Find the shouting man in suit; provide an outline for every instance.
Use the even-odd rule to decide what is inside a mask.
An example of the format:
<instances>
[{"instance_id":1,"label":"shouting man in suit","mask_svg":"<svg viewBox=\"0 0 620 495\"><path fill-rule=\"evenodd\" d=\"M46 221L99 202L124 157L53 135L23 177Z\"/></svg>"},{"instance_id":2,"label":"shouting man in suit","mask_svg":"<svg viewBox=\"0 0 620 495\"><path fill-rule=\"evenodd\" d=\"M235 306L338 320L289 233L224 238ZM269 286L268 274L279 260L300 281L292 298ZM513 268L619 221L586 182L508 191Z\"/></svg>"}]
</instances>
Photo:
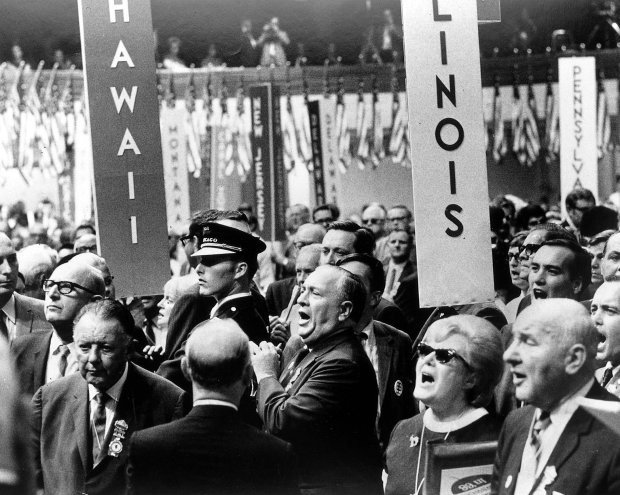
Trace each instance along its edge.
<instances>
[{"instance_id":1,"label":"shouting man in suit","mask_svg":"<svg viewBox=\"0 0 620 495\"><path fill-rule=\"evenodd\" d=\"M407 334L389 325L373 319L373 312L384 290L385 281L382 263L371 255L353 254L345 257L338 262L338 266L360 277L364 284L367 294L364 310L357 327L357 332L376 373L379 393L379 408L377 418L377 432L383 452L387 446L392 429L397 422L414 415L415 409L413 394L414 382L412 341Z\"/></svg>"},{"instance_id":2,"label":"shouting man in suit","mask_svg":"<svg viewBox=\"0 0 620 495\"><path fill-rule=\"evenodd\" d=\"M620 398L620 281L603 282L594 295L591 306L591 315L596 328L600 335L600 341L597 350L597 361L607 364L596 372L597 381L608 391Z\"/></svg>"},{"instance_id":3,"label":"shouting man in suit","mask_svg":"<svg viewBox=\"0 0 620 495\"><path fill-rule=\"evenodd\" d=\"M41 387L33 397L33 418L35 465L38 486L49 494L72 493L104 494L109 495L124 494L126 490L125 475L127 456L127 443L132 432L182 417L184 392L173 384L128 362L129 349L134 322L130 313L121 303L111 300L99 300L85 306L76 317L73 335L78 356L80 373L72 374Z\"/></svg>"},{"instance_id":4,"label":"shouting man in suit","mask_svg":"<svg viewBox=\"0 0 620 495\"><path fill-rule=\"evenodd\" d=\"M0 233L0 334L10 340L22 335L52 329L45 319L42 301L16 293L15 289L17 285L19 268L16 252L9 237L5 233Z\"/></svg>"},{"instance_id":5,"label":"shouting man in suit","mask_svg":"<svg viewBox=\"0 0 620 495\"><path fill-rule=\"evenodd\" d=\"M192 383L194 407L184 419L136 432L131 438L128 470L130 491L135 495L206 494L288 494L298 492L293 450L289 444L242 422L237 413L240 400L250 381L252 373L248 338L233 320L207 320L196 327L187 342L183 366Z\"/></svg>"},{"instance_id":6,"label":"shouting man in suit","mask_svg":"<svg viewBox=\"0 0 620 495\"><path fill-rule=\"evenodd\" d=\"M560 493L564 495L595 495L620 493L620 446L615 435L605 426L584 410L579 408L579 400L583 397L602 400L618 400L594 381L595 359L599 337L590 317L583 305L573 300L560 298L534 302L517 317L513 327L514 340L504 353L504 360L510 365L517 399L530 405L514 411L507 417L500 435L493 475L492 494Z\"/></svg>"},{"instance_id":7,"label":"shouting man in suit","mask_svg":"<svg viewBox=\"0 0 620 495\"><path fill-rule=\"evenodd\" d=\"M57 267L49 279L44 280L43 285L46 295L44 305L46 318L54 330L38 332L16 338L12 343L11 350L14 357L22 391L30 396L42 385L58 378L77 371L78 367L77 353L73 341L73 320L81 309L89 302L102 298L105 292L104 280L100 271L77 260L72 260Z\"/></svg>"},{"instance_id":8,"label":"shouting man in suit","mask_svg":"<svg viewBox=\"0 0 620 495\"><path fill-rule=\"evenodd\" d=\"M375 427L378 392L374 370L355 332L355 328L363 312L366 294L362 281L356 276L341 268L333 266L319 266L306 280L299 301L299 333L305 345L279 374L279 353L272 343L263 342L253 350L252 362L258 383L257 397L258 411L267 431L291 443L298 454L302 493L323 494L382 494L380 478L381 462Z\"/></svg>"}]
</instances>

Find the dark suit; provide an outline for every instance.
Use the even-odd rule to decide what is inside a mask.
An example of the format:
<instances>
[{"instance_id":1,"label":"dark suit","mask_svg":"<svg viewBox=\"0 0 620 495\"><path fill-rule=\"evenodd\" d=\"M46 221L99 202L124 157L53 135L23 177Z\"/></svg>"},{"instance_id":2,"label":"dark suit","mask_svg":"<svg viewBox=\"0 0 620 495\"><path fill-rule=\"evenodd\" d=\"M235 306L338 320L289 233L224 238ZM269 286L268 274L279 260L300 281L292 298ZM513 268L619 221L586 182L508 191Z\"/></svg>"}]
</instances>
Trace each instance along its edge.
<instances>
[{"instance_id":1,"label":"dark suit","mask_svg":"<svg viewBox=\"0 0 620 495\"><path fill-rule=\"evenodd\" d=\"M391 432L396 423L415 414L415 402L413 397L414 379L414 372L412 346L412 342L408 335L398 329L374 320L373 328L377 346L378 364L378 386L380 410L380 414L377 425L377 429L382 450L387 447Z\"/></svg>"},{"instance_id":2,"label":"dark suit","mask_svg":"<svg viewBox=\"0 0 620 495\"><path fill-rule=\"evenodd\" d=\"M400 308L395 304L383 298L382 298L375 310L373 314L373 319L390 325L400 330L405 331L407 327L407 323L404 315Z\"/></svg>"},{"instance_id":3,"label":"dark suit","mask_svg":"<svg viewBox=\"0 0 620 495\"><path fill-rule=\"evenodd\" d=\"M556 479L545 487L545 493L557 492L566 495L610 495L620 493L620 443L617 436L583 409L579 407L570 419L551 454L546 466L553 466L557 474ZM512 412L507 418L500 435L493 473L492 494L510 495L514 493L523 453L535 411L534 406L528 406ZM586 397L594 399L617 401L618 399L604 390L595 382Z\"/></svg>"},{"instance_id":4,"label":"dark suit","mask_svg":"<svg viewBox=\"0 0 620 495\"><path fill-rule=\"evenodd\" d=\"M374 370L360 343L351 330L343 330L327 337L315 345L293 370L292 379L288 380L283 376L279 379L291 386L287 391L276 378L264 378L259 382L257 394L258 410L267 431L291 443L298 454L301 488L317 488L319 493L335 493L382 494L380 478L381 461L375 428L378 392Z\"/></svg>"},{"instance_id":5,"label":"dark suit","mask_svg":"<svg viewBox=\"0 0 620 495\"><path fill-rule=\"evenodd\" d=\"M273 282L268 286L265 297L269 314L271 316L280 316L283 310L287 308L291 298L293 289L296 283L296 277L289 277L284 279Z\"/></svg>"},{"instance_id":6,"label":"dark suit","mask_svg":"<svg viewBox=\"0 0 620 495\"><path fill-rule=\"evenodd\" d=\"M406 326L403 330L415 341L420 331L433 312L433 308L420 308L419 298L418 279L417 273L414 273L401 279L400 284L394 298L394 303L398 306L405 316Z\"/></svg>"},{"instance_id":7,"label":"dark suit","mask_svg":"<svg viewBox=\"0 0 620 495\"><path fill-rule=\"evenodd\" d=\"M128 426L123 443L124 447L117 458L107 455L93 468L88 389L87 383L80 374L74 374L54 381L40 388L33 398L33 438L37 481L47 494L70 494L81 492L91 495L102 494L124 494L128 439L133 432L183 417L184 392L169 382L130 363L127 376L115 415L104 445L105 452L117 420L124 420Z\"/></svg>"},{"instance_id":8,"label":"dark suit","mask_svg":"<svg viewBox=\"0 0 620 495\"><path fill-rule=\"evenodd\" d=\"M36 332L18 337L11 342L11 353L14 359L15 365L20 386L22 393L26 394L30 397L44 384L51 339L53 334L53 330L41 332Z\"/></svg>"},{"instance_id":9,"label":"dark suit","mask_svg":"<svg viewBox=\"0 0 620 495\"><path fill-rule=\"evenodd\" d=\"M34 298L14 293L15 303L15 312L16 320L15 337L52 329L52 327L46 319L44 312L44 302Z\"/></svg>"},{"instance_id":10,"label":"dark suit","mask_svg":"<svg viewBox=\"0 0 620 495\"><path fill-rule=\"evenodd\" d=\"M295 459L291 445L242 422L232 408L216 405L195 406L186 417L177 421L136 432L130 440L128 480L130 492L136 495L209 494L289 494L298 492Z\"/></svg>"},{"instance_id":11,"label":"dark suit","mask_svg":"<svg viewBox=\"0 0 620 495\"><path fill-rule=\"evenodd\" d=\"M213 298L197 295L192 295L181 298L175 305L182 303L178 313L196 317L197 321L186 320L183 330L186 335L175 354L161 364L156 373L176 384L187 391L191 391L191 384L181 371L181 360L184 355L184 347L187 339L195 326L205 320L209 319L209 314L203 320L204 310L194 309L198 306L208 304ZM233 319L241 328L252 342L258 344L262 341L268 340L267 325L256 308L253 296L245 296L227 301L219 307L214 316L216 318L226 318ZM176 340L181 343L181 338Z\"/></svg>"}]
</instances>

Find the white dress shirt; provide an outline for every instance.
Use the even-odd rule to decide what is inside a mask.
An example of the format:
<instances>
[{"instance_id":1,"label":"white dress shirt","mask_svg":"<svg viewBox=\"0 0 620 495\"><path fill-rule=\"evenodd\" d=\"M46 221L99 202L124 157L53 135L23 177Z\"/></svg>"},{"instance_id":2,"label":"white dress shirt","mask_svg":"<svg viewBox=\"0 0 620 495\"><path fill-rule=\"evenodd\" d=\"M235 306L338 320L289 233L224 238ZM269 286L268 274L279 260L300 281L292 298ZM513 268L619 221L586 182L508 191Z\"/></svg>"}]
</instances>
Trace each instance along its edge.
<instances>
[{"instance_id":1,"label":"white dress shirt","mask_svg":"<svg viewBox=\"0 0 620 495\"><path fill-rule=\"evenodd\" d=\"M107 436L112 423L123 388L127 378L128 370L128 364L126 363L124 371L122 375L117 382L104 392L109 396L105 406L106 412L106 426L104 438ZM89 413L91 429L94 429L94 421L93 419L94 413L98 405L95 396L101 391L89 383L88 388L90 409Z\"/></svg>"},{"instance_id":2,"label":"white dress shirt","mask_svg":"<svg viewBox=\"0 0 620 495\"><path fill-rule=\"evenodd\" d=\"M574 394L570 396L550 412L550 424L540 432L541 451L537 467L533 477L531 472L527 472L536 456L530 440L532 436L532 429L535 422L541 414L541 410L537 408L534 415L522 456L521 469L517 478L514 495L529 494L535 481L546 466L549 459L562 433L572 416L579 406L578 398L585 397L594 383L593 377L581 388Z\"/></svg>"},{"instance_id":3,"label":"white dress shirt","mask_svg":"<svg viewBox=\"0 0 620 495\"><path fill-rule=\"evenodd\" d=\"M59 347L64 344L63 342L54 330L51 338L49 351L47 360L45 378L45 383L48 383L61 377L59 367L61 356ZM75 344L72 342L66 345L70 352L67 356L67 366L65 370L65 376L75 372L78 370L78 362L75 348Z\"/></svg>"},{"instance_id":4,"label":"white dress shirt","mask_svg":"<svg viewBox=\"0 0 620 495\"><path fill-rule=\"evenodd\" d=\"M210 405L230 407L236 411L238 411L238 407L231 402L217 399L198 399L193 402L193 407L199 406Z\"/></svg>"}]
</instances>

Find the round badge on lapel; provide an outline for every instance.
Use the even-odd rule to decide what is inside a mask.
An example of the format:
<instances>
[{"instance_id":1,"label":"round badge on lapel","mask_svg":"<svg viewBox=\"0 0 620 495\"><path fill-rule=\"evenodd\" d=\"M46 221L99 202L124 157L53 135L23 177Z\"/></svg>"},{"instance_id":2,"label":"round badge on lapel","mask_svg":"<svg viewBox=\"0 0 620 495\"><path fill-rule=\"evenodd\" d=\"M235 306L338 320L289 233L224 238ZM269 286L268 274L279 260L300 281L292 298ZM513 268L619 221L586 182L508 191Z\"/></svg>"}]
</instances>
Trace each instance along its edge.
<instances>
[{"instance_id":1,"label":"round badge on lapel","mask_svg":"<svg viewBox=\"0 0 620 495\"><path fill-rule=\"evenodd\" d=\"M231 309L232 312L236 312L237 311L236 307L232 306Z\"/></svg>"},{"instance_id":2,"label":"round badge on lapel","mask_svg":"<svg viewBox=\"0 0 620 495\"><path fill-rule=\"evenodd\" d=\"M513 479L512 475L510 475L506 478L505 487L507 490L510 486L513 480Z\"/></svg>"},{"instance_id":3,"label":"round badge on lapel","mask_svg":"<svg viewBox=\"0 0 620 495\"><path fill-rule=\"evenodd\" d=\"M403 384L401 380L396 380L396 381L394 384L394 390L395 394L399 397L402 395L403 391Z\"/></svg>"},{"instance_id":4,"label":"round badge on lapel","mask_svg":"<svg viewBox=\"0 0 620 495\"><path fill-rule=\"evenodd\" d=\"M419 443L419 437L417 436L412 435L409 437L410 443L410 448L412 448L416 447Z\"/></svg>"}]
</instances>

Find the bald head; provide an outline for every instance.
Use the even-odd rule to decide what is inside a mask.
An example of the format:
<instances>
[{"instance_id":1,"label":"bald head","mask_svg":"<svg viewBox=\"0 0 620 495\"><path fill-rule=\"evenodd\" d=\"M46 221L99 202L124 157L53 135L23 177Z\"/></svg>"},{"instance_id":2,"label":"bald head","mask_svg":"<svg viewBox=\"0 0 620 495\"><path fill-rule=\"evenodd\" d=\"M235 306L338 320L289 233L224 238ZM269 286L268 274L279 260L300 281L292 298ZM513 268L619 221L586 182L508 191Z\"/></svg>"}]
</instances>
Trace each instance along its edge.
<instances>
[{"instance_id":1,"label":"bald head","mask_svg":"<svg viewBox=\"0 0 620 495\"><path fill-rule=\"evenodd\" d=\"M320 257L322 248L321 244L311 244L301 248L296 258L295 263L297 285L301 286L308 276L311 273L316 269L319 264Z\"/></svg>"},{"instance_id":2,"label":"bald head","mask_svg":"<svg viewBox=\"0 0 620 495\"><path fill-rule=\"evenodd\" d=\"M234 402L238 402L237 393L241 394L249 382L251 371L249 345L249 339L233 319L213 319L201 323L194 328L187 342L184 368L193 383L194 395L199 391L199 395L224 394Z\"/></svg>"},{"instance_id":3,"label":"bald head","mask_svg":"<svg viewBox=\"0 0 620 495\"><path fill-rule=\"evenodd\" d=\"M113 281L114 278L111 274L111 272L105 258L91 252L85 252L77 255L68 262L70 263L75 262L80 263L84 263L95 268L100 271L104 281L105 287L105 298L110 299L115 299L115 287Z\"/></svg>"},{"instance_id":4,"label":"bald head","mask_svg":"<svg viewBox=\"0 0 620 495\"><path fill-rule=\"evenodd\" d=\"M318 224L309 223L305 223L299 227L295 235L295 242L304 245L304 246L312 244L321 243L326 231L322 225Z\"/></svg>"},{"instance_id":5,"label":"bald head","mask_svg":"<svg viewBox=\"0 0 620 495\"><path fill-rule=\"evenodd\" d=\"M42 288L42 284L43 280L50 277L58 262L58 256L55 250L44 244L35 244L22 248L17 254L17 258L20 271L24 277L25 284L24 295L38 299L44 299L44 292Z\"/></svg>"}]
</instances>

